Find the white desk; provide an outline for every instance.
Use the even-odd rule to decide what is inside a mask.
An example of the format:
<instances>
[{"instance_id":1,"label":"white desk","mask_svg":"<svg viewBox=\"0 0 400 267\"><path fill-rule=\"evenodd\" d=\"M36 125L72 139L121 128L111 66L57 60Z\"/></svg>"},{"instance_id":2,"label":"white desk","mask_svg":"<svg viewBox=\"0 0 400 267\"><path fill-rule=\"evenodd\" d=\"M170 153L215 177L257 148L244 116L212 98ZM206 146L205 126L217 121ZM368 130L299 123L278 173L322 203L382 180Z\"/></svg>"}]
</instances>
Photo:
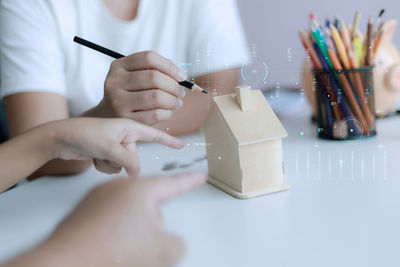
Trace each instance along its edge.
<instances>
[{"instance_id":1,"label":"white desk","mask_svg":"<svg viewBox=\"0 0 400 267\"><path fill-rule=\"evenodd\" d=\"M400 234L400 116L378 121L378 136L367 140L348 142L337 142L318 140L315 136L315 128L309 120L309 115L304 114L283 122L290 135L284 142L284 154L287 180L291 185L291 190L248 200L238 200L208 184L201 188L171 202L163 210L167 228L181 235L186 241L188 247L187 254L179 266L202 267L215 267L316 266L400 266L399 244ZM78 201L95 185L109 178L92 169L83 174L68 178L45 178L21 186L0 196L0 262L20 252L44 238ZM164 163L174 161L188 163L205 155L202 135L184 137L188 145L180 152L153 144L143 145L140 154L144 174L169 174L173 171L161 171ZM184 170L207 170L206 162L202 161Z\"/></svg>"}]
</instances>

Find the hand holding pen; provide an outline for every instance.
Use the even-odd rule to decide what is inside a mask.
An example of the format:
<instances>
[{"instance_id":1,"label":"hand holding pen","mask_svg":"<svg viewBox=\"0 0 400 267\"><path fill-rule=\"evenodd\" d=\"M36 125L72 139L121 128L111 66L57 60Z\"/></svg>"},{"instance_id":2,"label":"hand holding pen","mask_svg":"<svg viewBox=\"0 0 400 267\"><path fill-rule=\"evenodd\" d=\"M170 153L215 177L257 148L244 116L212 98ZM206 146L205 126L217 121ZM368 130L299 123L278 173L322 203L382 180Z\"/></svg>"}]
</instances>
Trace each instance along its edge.
<instances>
[{"instance_id":1,"label":"hand holding pen","mask_svg":"<svg viewBox=\"0 0 400 267\"><path fill-rule=\"evenodd\" d=\"M98 114L102 117L118 117L131 119L135 121L149 125L152 125L169 120L173 116L174 112L180 109L183 104L182 100L186 92L184 87L194 91L208 93L198 86L190 82L186 81L186 74L181 70L170 60L154 52L149 51L141 52L126 56L120 54L75 36L74 41L102 53L110 56L116 58L112 63L105 81L103 98L99 105L95 108Z\"/></svg>"}]
</instances>

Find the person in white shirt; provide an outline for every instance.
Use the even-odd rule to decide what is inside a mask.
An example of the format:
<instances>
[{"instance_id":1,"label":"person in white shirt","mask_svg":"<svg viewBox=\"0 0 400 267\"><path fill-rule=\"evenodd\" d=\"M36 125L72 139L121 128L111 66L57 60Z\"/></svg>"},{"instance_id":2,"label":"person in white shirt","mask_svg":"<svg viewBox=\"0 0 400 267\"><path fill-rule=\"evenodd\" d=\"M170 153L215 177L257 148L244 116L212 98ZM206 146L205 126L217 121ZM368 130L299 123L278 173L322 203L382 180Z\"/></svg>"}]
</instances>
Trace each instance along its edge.
<instances>
[{"instance_id":1,"label":"person in white shirt","mask_svg":"<svg viewBox=\"0 0 400 267\"><path fill-rule=\"evenodd\" d=\"M0 0L0 15L0 95L5 101L10 137L14 137L31 128L49 121L78 116L127 118L159 128L171 134L183 134L199 130L213 95L231 93L238 82L239 67L250 60L248 49L235 1L230 0L63 0ZM78 173L87 168L89 162L66 162L58 160L48 163L36 172L35 176ZM128 56L117 60L73 43L72 39L76 35ZM211 93L209 95L186 91L177 84L185 78L195 82Z\"/></svg>"}]
</instances>

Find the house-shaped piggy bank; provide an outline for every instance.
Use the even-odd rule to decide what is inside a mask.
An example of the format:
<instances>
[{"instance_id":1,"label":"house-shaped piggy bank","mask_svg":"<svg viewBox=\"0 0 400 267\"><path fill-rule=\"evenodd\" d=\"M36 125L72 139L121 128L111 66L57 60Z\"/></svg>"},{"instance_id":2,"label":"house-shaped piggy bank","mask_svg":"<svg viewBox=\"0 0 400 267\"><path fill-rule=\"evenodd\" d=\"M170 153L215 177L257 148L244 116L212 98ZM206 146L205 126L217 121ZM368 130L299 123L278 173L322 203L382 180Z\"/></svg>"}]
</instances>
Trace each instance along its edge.
<instances>
[{"instance_id":1,"label":"house-shaped piggy bank","mask_svg":"<svg viewBox=\"0 0 400 267\"><path fill-rule=\"evenodd\" d=\"M286 190L290 186L285 182L282 145L282 138L286 137L287 133L283 126L260 91L252 91L250 86L240 86L235 88L235 94L219 96L215 97L208 114L203 125L203 132L205 133L209 176L208 182L228 193L239 198L250 198L265 194Z\"/></svg>"}]
</instances>

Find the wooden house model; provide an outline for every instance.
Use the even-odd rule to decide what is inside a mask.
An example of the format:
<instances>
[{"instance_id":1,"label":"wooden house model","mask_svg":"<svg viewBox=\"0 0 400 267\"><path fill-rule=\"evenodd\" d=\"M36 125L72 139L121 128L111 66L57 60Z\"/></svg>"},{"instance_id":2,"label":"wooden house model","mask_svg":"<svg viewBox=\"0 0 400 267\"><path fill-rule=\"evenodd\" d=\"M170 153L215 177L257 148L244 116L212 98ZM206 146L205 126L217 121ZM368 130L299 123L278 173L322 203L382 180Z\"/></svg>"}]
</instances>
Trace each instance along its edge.
<instances>
[{"instance_id":1,"label":"wooden house model","mask_svg":"<svg viewBox=\"0 0 400 267\"><path fill-rule=\"evenodd\" d=\"M284 170L282 144L282 139L288 134L266 100L261 91L252 91L250 86L240 86L235 88L235 94L219 96L215 97L208 114L203 125L203 132L205 133L209 176L208 182L234 196L240 198L248 198L270 193L286 190L290 187L286 182L284 176Z\"/></svg>"}]
</instances>

